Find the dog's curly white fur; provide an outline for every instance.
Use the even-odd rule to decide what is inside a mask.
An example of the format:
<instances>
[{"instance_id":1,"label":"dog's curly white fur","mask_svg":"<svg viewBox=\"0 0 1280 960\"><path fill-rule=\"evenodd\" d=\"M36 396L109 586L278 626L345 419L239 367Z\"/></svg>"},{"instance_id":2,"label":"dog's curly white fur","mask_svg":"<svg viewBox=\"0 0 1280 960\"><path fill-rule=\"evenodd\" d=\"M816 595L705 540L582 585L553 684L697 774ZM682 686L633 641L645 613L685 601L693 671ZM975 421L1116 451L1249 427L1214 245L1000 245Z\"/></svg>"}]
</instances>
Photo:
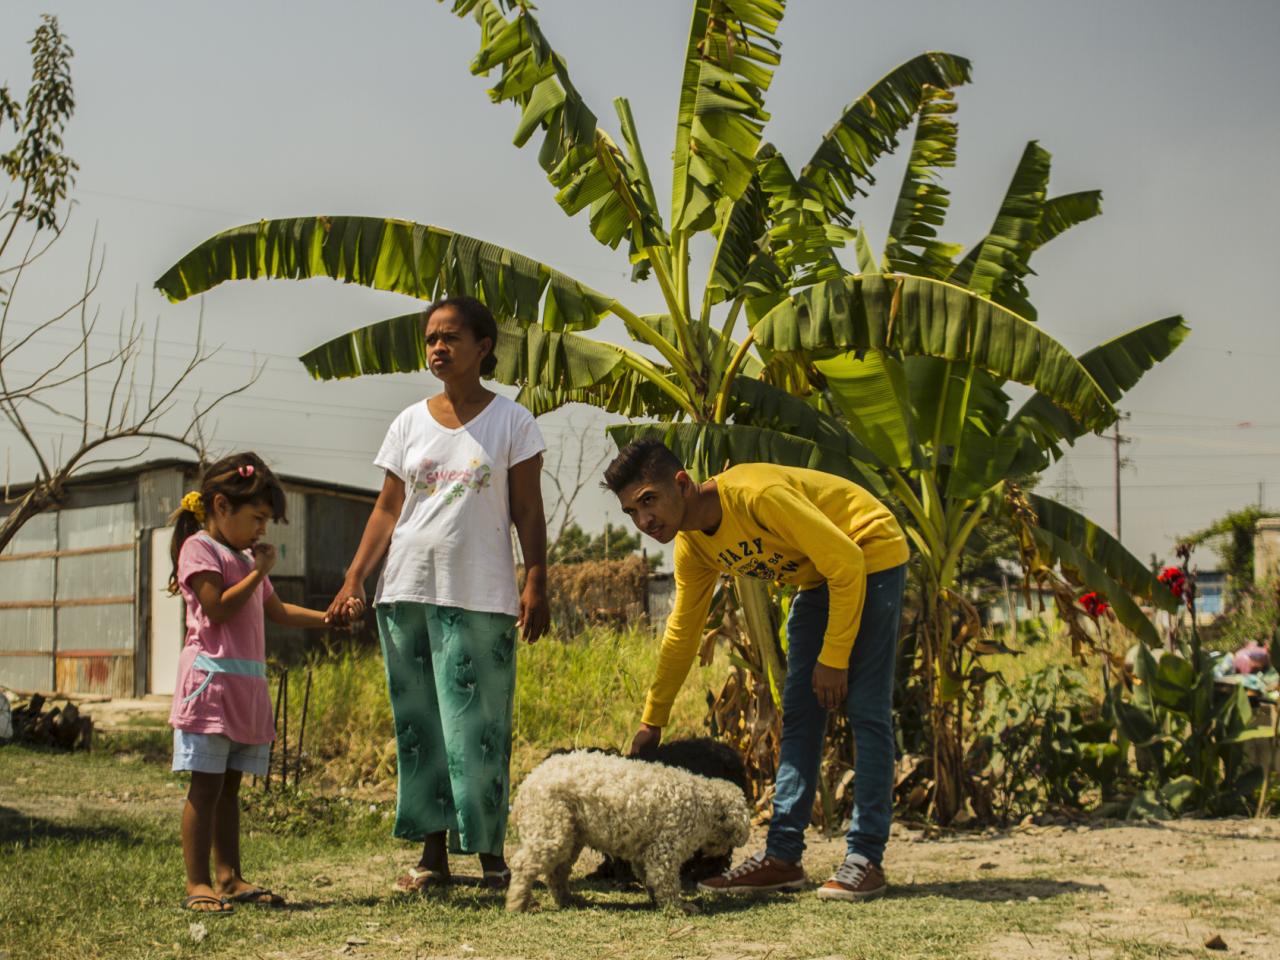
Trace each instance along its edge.
<instances>
[{"instance_id":1,"label":"dog's curly white fur","mask_svg":"<svg viewBox=\"0 0 1280 960\"><path fill-rule=\"evenodd\" d=\"M518 826L522 843L509 862L512 873L506 904L508 911L523 911L531 904L533 883L542 876L556 902L562 906L569 902L568 877L583 847L630 861L659 906L691 910L695 907L680 898L680 865L698 850L711 855L727 854L748 840L751 816L741 788L729 781L698 776L683 770L590 751L576 751L551 757L534 769L521 785L512 810L512 819Z\"/></svg>"}]
</instances>

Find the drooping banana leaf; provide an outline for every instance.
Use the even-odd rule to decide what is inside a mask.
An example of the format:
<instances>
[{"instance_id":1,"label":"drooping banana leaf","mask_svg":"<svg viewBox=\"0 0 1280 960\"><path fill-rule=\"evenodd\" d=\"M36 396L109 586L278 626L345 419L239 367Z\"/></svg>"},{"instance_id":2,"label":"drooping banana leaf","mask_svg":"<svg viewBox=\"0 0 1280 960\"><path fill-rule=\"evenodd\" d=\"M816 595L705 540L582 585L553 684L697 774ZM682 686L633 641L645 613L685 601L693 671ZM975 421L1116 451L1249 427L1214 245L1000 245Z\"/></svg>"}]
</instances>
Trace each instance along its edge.
<instances>
[{"instance_id":1,"label":"drooping banana leaf","mask_svg":"<svg viewBox=\"0 0 1280 960\"><path fill-rule=\"evenodd\" d=\"M764 107L764 97L780 59L775 35L785 10L784 0L695 0L687 47L677 115L671 221L673 230L692 231L708 229L713 224L717 202L723 197L734 201L746 190L755 168L755 157L764 123L770 118Z\"/></svg>"},{"instance_id":2,"label":"drooping banana leaf","mask_svg":"<svg viewBox=\"0 0 1280 960\"><path fill-rule=\"evenodd\" d=\"M1128 592L1161 609L1172 612L1178 608L1178 602L1164 585L1160 583L1144 563L1134 556L1108 533L1087 518L1068 507L1033 493L1027 493L1027 498L1037 516L1038 529L1062 542L1070 545L1093 562L1109 577L1125 588Z\"/></svg>"},{"instance_id":3,"label":"drooping banana leaf","mask_svg":"<svg viewBox=\"0 0 1280 960\"><path fill-rule=\"evenodd\" d=\"M850 351L873 349L897 351L906 356L930 356L967 363L998 378L1032 385L1090 427L1109 422L1116 415L1106 395L1082 365L1065 348L1036 325L970 291L927 278L893 275L845 277L806 288L777 306L754 327L756 341L766 349L786 353L802 353L816 359Z\"/></svg>"},{"instance_id":4,"label":"drooping banana leaf","mask_svg":"<svg viewBox=\"0 0 1280 960\"><path fill-rule=\"evenodd\" d=\"M1045 201L1032 246L1033 250L1038 249L1072 227L1101 214L1102 192L1094 190L1056 196Z\"/></svg>"},{"instance_id":5,"label":"drooping banana leaf","mask_svg":"<svg viewBox=\"0 0 1280 960\"><path fill-rule=\"evenodd\" d=\"M1120 623L1136 635L1144 644L1155 645L1159 643L1159 634L1123 586L1108 575L1103 568L1086 553L1074 545L1042 529L1032 529L1033 539L1043 561L1050 565L1057 563L1074 570L1085 585L1105 596Z\"/></svg>"},{"instance_id":6,"label":"drooping banana leaf","mask_svg":"<svg viewBox=\"0 0 1280 960\"><path fill-rule=\"evenodd\" d=\"M811 441L830 452L863 465L859 482L883 492L883 485L874 471L878 459L876 454L835 418L817 409L800 398L760 380L739 376L734 381L731 393L732 402L728 411L733 423L773 430Z\"/></svg>"},{"instance_id":7,"label":"drooping banana leaf","mask_svg":"<svg viewBox=\"0 0 1280 960\"><path fill-rule=\"evenodd\" d=\"M608 427L608 432L620 448L633 441L652 435L662 440L684 463L704 476L714 475L730 465L753 462L763 462L819 470L843 477L883 495L883 484L874 472L836 450L822 446L813 440L778 431L740 424L684 423L631 423Z\"/></svg>"},{"instance_id":8,"label":"drooping banana leaf","mask_svg":"<svg viewBox=\"0 0 1280 960\"><path fill-rule=\"evenodd\" d=\"M926 52L896 67L845 108L837 122L827 131L811 158L800 172L800 179L813 188L824 209L826 220L848 224L853 218L852 201L859 194L866 194L862 184L874 184L871 168L880 157L896 148L898 134L909 125L916 115L927 87L950 89L970 80L970 62L964 58L941 52Z\"/></svg>"},{"instance_id":9,"label":"drooping banana leaf","mask_svg":"<svg viewBox=\"0 0 1280 960\"><path fill-rule=\"evenodd\" d=\"M437 227L393 219L321 216L260 221L221 232L186 254L155 283L174 302L204 292L225 281L262 278L297 279L324 277L429 300L445 296L470 295L484 301L496 315L554 330L592 329L610 309L613 299L544 264L503 247Z\"/></svg>"},{"instance_id":10,"label":"drooping banana leaf","mask_svg":"<svg viewBox=\"0 0 1280 960\"><path fill-rule=\"evenodd\" d=\"M636 165L598 126L597 116L587 105L570 80L564 59L551 47L529 5L505 5L515 13L509 21L501 7L491 0L455 3L454 12L461 17L470 14L481 28L481 46L470 67L473 74L487 76L493 69L500 69L500 76L488 93L494 102L513 102L522 112L513 142L522 147L538 129L544 134L537 160L558 192L555 199L570 216L590 206L590 227L595 238L614 249L624 237L630 237L632 263L643 264L645 257L643 250L666 238L659 213L646 199L645 183Z\"/></svg>"},{"instance_id":11,"label":"drooping banana leaf","mask_svg":"<svg viewBox=\"0 0 1280 960\"><path fill-rule=\"evenodd\" d=\"M938 240L937 228L943 225L949 204L949 191L938 182L937 169L955 166L956 157L957 125L952 116L955 111L954 94L949 90L928 86L922 92L918 121L910 155L886 241L884 257L886 270L945 279L954 267L953 261L962 248Z\"/></svg>"},{"instance_id":12,"label":"drooping banana leaf","mask_svg":"<svg viewBox=\"0 0 1280 960\"><path fill-rule=\"evenodd\" d=\"M1190 331L1181 316L1173 316L1146 324L1085 352L1078 359L1114 405L1147 371L1172 354ZM1049 463L1050 454L1056 459L1062 455L1061 443L1073 444L1076 439L1099 428L1088 428L1041 393L1036 393L1008 420L1002 430L1006 436L1019 438L1020 452L1014 468L1015 472L1026 473L1041 469Z\"/></svg>"}]
</instances>

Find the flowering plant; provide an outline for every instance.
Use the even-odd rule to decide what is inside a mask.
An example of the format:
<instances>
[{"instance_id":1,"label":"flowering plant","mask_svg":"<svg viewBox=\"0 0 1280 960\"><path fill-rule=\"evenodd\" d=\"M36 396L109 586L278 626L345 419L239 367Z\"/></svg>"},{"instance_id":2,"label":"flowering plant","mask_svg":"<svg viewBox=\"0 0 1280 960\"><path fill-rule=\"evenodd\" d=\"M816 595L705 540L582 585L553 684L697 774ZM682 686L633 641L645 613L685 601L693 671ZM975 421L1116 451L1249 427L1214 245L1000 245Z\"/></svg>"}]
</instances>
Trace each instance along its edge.
<instances>
[{"instance_id":1,"label":"flowering plant","mask_svg":"<svg viewBox=\"0 0 1280 960\"><path fill-rule=\"evenodd\" d=\"M1186 576L1180 568L1175 566L1168 566L1157 576L1157 580L1169 588L1175 598L1182 599L1186 590Z\"/></svg>"},{"instance_id":2,"label":"flowering plant","mask_svg":"<svg viewBox=\"0 0 1280 960\"><path fill-rule=\"evenodd\" d=\"M1079 598L1079 602L1089 616L1096 618L1107 613L1110 607L1104 597L1095 592L1091 591L1083 595Z\"/></svg>"}]
</instances>

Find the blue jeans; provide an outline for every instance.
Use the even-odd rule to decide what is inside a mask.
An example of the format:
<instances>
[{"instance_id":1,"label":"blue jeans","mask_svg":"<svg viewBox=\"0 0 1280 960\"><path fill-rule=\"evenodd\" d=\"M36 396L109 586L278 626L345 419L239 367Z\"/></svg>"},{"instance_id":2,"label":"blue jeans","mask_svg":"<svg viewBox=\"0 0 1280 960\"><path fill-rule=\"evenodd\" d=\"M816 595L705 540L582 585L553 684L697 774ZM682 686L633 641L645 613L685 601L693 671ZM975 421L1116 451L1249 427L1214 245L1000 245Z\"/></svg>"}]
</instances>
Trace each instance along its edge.
<instances>
[{"instance_id":1,"label":"blue jeans","mask_svg":"<svg viewBox=\"0 0 1280 960\"><path fill-rule=\"evenodd\" d=\"M894 667L906 572L906 564L868 575L866 601L849 665L849 686L845 707L855 741L853 813L847 837L847 852L860 854L877 865L881 863L892 819L895 748L892 709ZM787 677L783 693L782 737L772 816L765 853L794 864L800 862L804 848L804 832L810 820L817 788L827 715L812 689L812 676L826 631L829 602L827 585L798 592L792 603L787 624L788 650Z\"/></svg>"}]
</instances>

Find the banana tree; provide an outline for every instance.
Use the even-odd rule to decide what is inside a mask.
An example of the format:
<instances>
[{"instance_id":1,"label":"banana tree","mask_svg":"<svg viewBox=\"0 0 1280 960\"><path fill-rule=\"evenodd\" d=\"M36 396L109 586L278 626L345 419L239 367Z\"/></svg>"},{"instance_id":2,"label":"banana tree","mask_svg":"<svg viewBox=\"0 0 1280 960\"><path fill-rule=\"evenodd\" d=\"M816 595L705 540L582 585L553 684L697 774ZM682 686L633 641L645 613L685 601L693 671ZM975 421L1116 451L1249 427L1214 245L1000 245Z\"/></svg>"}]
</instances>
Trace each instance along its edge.
<instances>
[{"instance_id":1,"label":"banana tree","mask_svg":"<svg viewBox=\"0 0 1280 960\"><path fill-rule=\"evenodd\" d=\"M880 363L888 377L965 369L969 384L1024 382L1058 415L1082 430L1099 430L1115 417L1111 396L1084 363L1008 303L937 268L919 269L895 252L882 269L851 276L838 258L839 248L857 240L860 263L868 247L854 226L853 202L875 183L872 168L919 116L938 114L951 89L968 81L970 66L962 57L930 51L897 66L842 110L798 172L764 139L765 97L781 55L776 35L786 5L780 0L694 0L677 107L671 205L664 218L627 100L614 100L618 135L605 132L528 5L509 0L456 0L453 13L474 19L481 38L472 73L492 77L491 100L518 108L517 147L537 141L539 161L567 215L586 211L592 236L614 249L626 242L633 280L657 285L665 310L645 315L545 263L492 243L426 224L391 219L323 216L264 221L221 232L187 254L156 282L172 300L182 300L231 279L327 277L428 300L444 295L474 295L490 305L501 323L497 380L520 387L519 399L538 415L576 401L648 421L614 430L620 443L658 424L692 469L705 474L732 462L763 460L829 470L882 492L911 490L914 501L938 499L908 470L885 471L880 428L860 429L822 385L840 373L820 364ZM313 375L322 379L425 369L421 312L409 312L326 342L300 358ZM759 590L743 590L753 635L775 681L783 671ZM922 185L921 198L895 233L897 250L909 250L929 234L930 201ZM690 245L704 234L714 250L700 291L691 280ZM607 315L619 319L632 343L609 343L589 334ZM1000 251L984 251L967 269L986 278ZM955 255L926 245L940 263Z\"/></svg>"},{"instance_id":2,"label":"banana tree","mask_svg":"<svg viewBox=\"0 0 1280 960\"><path fill-rule=\"evenodd\" d=\"M958 573L981 520L1006 510L1019 529L1026 564L1037 576L1066 578L1106 595L1122 624L1151 645L1159 638L1139 602L1171 610L1177 603L1144 565L1097 525L1064 505L1020 491L1020 482L1041 472L1072 442L1115 421L1114 405L1148 370L1174 350L1188 331L1177 316L1148 323L1072 358L1025 336L1038 327L1026 286L1031 254L1064 231L1100 213L1101 195L1095 191L1049 197L1050 155L1034 141L1026 146L989 233L968 251L937 239L950 200L937 172L955 163L957 129L952 92L934 87L923 98L908 165L880 259L863 233L855 238L860 273L832 278L795 293L769 311L751 330L757 344L775 359L805 369L816 395L875 457L875 466L906 512L908 534L916 547L923 608L920 656L930 695L936 814L946 822L964 807L966 784L963 766L964 678L973 660L969 605L956 589ZM921 321L937 297L968 304L975 293L996 318L1001 307L1020 319L1001 328L970 305L969 324L937 329ZM1099 390L1108 402L1085 417L1070 411L1064 397L1093 398ZM1033 395L1014 412L1004 386L1010 380L1035 386ZM874 311L866 293L887 288L894 310ZM867 349L891 327L899 342Z\"/></svg>"}]
</instances>

